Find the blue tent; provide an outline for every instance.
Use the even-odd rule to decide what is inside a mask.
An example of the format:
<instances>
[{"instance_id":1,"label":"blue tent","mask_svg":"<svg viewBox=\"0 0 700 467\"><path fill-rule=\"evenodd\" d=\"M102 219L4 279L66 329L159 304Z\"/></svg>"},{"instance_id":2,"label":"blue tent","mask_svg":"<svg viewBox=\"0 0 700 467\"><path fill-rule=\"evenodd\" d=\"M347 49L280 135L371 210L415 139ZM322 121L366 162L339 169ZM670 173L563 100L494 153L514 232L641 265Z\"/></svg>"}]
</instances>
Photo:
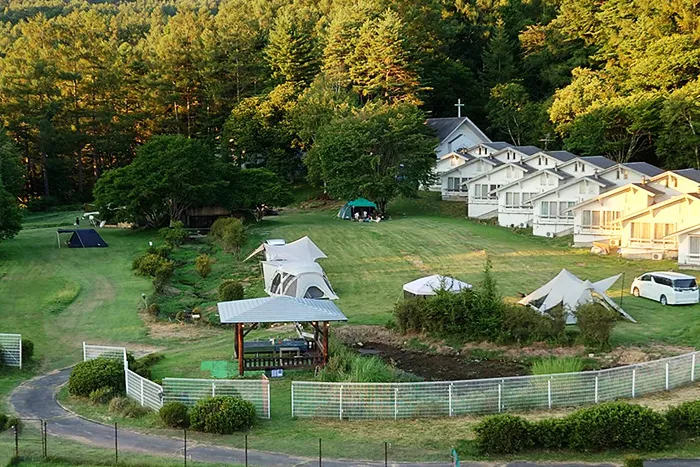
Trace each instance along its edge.
<instances>
[{"instance_id":1,"label":"blue tent","mask_svg":"<svg viewBox=\"0 0 700 467\"><path fill-rule=\"evenodd\" d=\"M62 233L73 233L67 243L70 248L95 248L93 247L101 248L108 247L108 245L97 232L95 229L57 229L57 237ZM60 247L60 239L59 241L59 249Z\"/></svg>"}]
</instances>

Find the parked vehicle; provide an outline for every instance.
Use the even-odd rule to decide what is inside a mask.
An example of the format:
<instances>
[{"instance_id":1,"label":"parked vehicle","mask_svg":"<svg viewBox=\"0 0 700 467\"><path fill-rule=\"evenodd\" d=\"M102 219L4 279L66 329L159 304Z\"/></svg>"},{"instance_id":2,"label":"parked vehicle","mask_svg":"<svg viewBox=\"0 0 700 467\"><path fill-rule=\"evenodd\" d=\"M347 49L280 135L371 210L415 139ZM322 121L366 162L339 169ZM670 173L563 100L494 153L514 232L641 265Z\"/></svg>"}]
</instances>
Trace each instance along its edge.
<instances>
[{"instance_id":1,"label":"parked vehicle","mask_svg":"<svg viewBox=\"0 0 700 467\"><path fill-rule=\"evenodd\" d=\"M695 276L673 272L650 272L635 278L631 287L631 292L634 296L647 298L658 301L663 305L697 304L700 300L700 293Z\"/></svg>"}]
</instances>

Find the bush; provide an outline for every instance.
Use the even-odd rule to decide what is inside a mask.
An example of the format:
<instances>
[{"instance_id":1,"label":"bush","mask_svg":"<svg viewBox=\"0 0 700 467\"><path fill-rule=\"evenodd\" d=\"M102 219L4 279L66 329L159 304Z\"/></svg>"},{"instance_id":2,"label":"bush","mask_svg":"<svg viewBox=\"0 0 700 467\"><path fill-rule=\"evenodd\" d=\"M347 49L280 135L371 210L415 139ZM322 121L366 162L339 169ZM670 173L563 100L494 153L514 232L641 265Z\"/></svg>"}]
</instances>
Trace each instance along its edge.
<instances>
[{"instance_id":1,"label":"bush","mask_svg":"<svg viewBox=\"0 0 700 467\"><path fill-rule=\"evenodd\" d=\"M577 357L562 357L560 358L554 357L544 358L536 361L532 364L531 371L533 375L545 375L565 373L575 373L583 371L584 367L584 363L583 360Z\"/></svg>"},{"instance_id":2,"label":"bush","mask_svg":"<svg viewBox=\"0 0 700 467\"><path fill-rule=\"evenodd\" d=\"M547 314L542 314L528 306L512 305L504 305L503 330L501 340L505 342L513 342L521 344L526 344L538 341L549 341L557 343L561 343L565 341L566 320L561 306Z\"/></svg>"},{"instance_id":3,"label":"bush","mask_svg":"<svg viewBox=\"0 0 700 467\"><path fill-rule=\"evenodd\" d=\"M238 281L232 280L225 280L219 285L218 292L220 301L229 301L240 300L244 298L244 289L242 285Z\"/></svg>"},{"instance_id":4,"label":"bush","mask_svg":"<svg viewBox=\"0 0 700 467\"><path fill-rule=\"evenodd\" d=\"M133 400L123 396L119 396L112 399L109 405L109 411L113 414L121 416L125 418L138 418L147 414L151 411L150 410L141 406Z\"/></svg>"},{"instance_id":5,"label":"bush","mask_svg":"<svg viewBox=\"0 0 700 467\"><path fill-rule=\"evenodd\" d=\"M476 436L476 445L481 452L489 454L506 454L519 452L534 446L532 425L528 421L516 416L505 414L501 414L487 417L478 423L474 428Z\"/></svg>"},{"instance_id":6,"label":"bush","mask_svg":"<svg viewBox=\"0 0 700 467\"><path fill-rule=\"evenodd\" d=\"M211 227L210 233L220 244L226 252L238 252L245 243L247 239L247 234L245 226L241 220L236 218L218 218Z\"/></svg>"},{"instance_id":7,"label":"bush","mask_svg":"<svg viewBox=\"0 0 700 467\"><path fill-rule=\"evenodd\" d=\"M188 234L184 227L183 223L179 221L171 222L170 227L163 228L159 230L159 234L167 244L173 247L177 247L181 245L187 238Z\"/></svg>"},{"instance_id":8,"label":"bush","mask_svg":"<svg viewBox=\"0 0 700 467\"><path fill-rule=\"evenodd\" d=\"M537 446L546 449L559 449L567 447L570 428L569 427L568 419L564 418L553 418L549 419L543 419L533 424L533 438Z\"/></svg>"},{"instance_id":9,"label":"bush","mask_svg":"<svg viewBox=\"0 0 700 467\"><path fill-rule=\"evenodd\" d=\"M124 393L125 387L125 375L122 361L118 359L98 358L96 359L79 363L73 369L70 376L68 385L70 394L77 396L88 397L94 391L103 388L110 388L114 394Z\"/></svg>"},{"instance_id":10,"label":"bush","mask_svg":"<svg viewBox=\"0 0 700 467\"><path fill-rule=\"evenodd\" d=\"M163 405L159 412L160 418L165 425L171 428L187 428L189 423L188 416L188 409L186 405L180 402L170 402Z\"/></svg>"},{"instance_id":11,"label":"bush","mask_svg":"<svg viewBox=\"0 0 700 467\"><path fill-rule=\"evenodd\" d=\"M671 429L675 432L679 434L694 436L700 436L700 400L696 401L690 401L669 409L666 414L666 418Z\"/></svg>"},{"instance_id":12,"label":"bush","mask_svg":"<svg viewBox=\"0 0 700 467\"><path fill-rule=\"evenodd\" d=\"M169 259L170 255L172 251L172 246L167 244L155 246L150 246L147 251L148 254L152 254L160 257L164 259Z\"/></svg>"},{"instance_id":13,"label":"bush","mask_svg":"<svg viewBox=\"0 0 700 467\"><path fill-rule=\"evenodd\" d=\"M151 367L156 363L163 360L164 356L162 354L154 353L149 354L137 360L131 353L126 354L129 367L133 372L147 379L151 379Z\"/></svg>"},{"instance_id":14,"label":"bush","mask_svg":"<svg viewBox=\"0 0 700 467\"><path fill-rule=\"evenodd\" d=\"M608 348L611 333L615 324L618 320L619 316L616 312L609 310L601 305L596 303L580 305L576 312L577 323L585 343L590 346L598 348Z\"/></svg>"},{"instance_id":15,"label":"bush","mask_svg":"<svg viewBox=\"0 0 700 467\"><path fill-rule=\"evenodd\" d=\"M0 432L1 432L7 429L8 427L7 423L8 419L7 415L0 413Z\"/></svg>"},{"instance_id":16,"label":"bush","mask_svg":"<svg viewBox=\"0 0 700 467\"><path fill-rule=\"evenodd\" d=\"M172 272L174 269L174 262L153 253L145 253L134 260L132 264L132 269L135 270L137 275L155 277L165 269L170 268Z\"/></svg>"},{"instance_id":17,"label":"bush","mask_svg":"<svg viewBox=\"0 0 700 467\"><path fill-rule=\"evenodd\" d=\"M9 430L16 426L17 433L21 433L23 429L23 424L21 420L19 418L15 417L8 417L8 418L5 425L5 430Z\"/></svg>"},{"instance_id":18,"label":"bush","mask_svg":"<svg viewBox=\"0 0 700 467\"><path fill-rule=\"evenodd\" d=\"M174 273L174 262L168 260L164 260L160 265L156 271L153 280L154 287L157 292L162 292L165 286L170 280Z\"/></svg>"},{"instance_id":19,"label":"bush","mask_svg":"<svg viewBox=\"0 0 700 467\"><path fill-rule=\"evenodd\" d=\"M610 449L629 449L650 451L661 449L669 440L669 428L665 417L646 407L620 402L610 402L577 411L567 417L569 423L570 433L569 442L572 449L579 451L598 451Z\"/></svg>"},{"instance_id":20,"label":"bush","mask_svg":"<svg viewBox=\"0 0 700 467\"><path fill-rule=\"evenodd\" d=\"M212 261L208 254L202 254L197 257L195 261L195 268L199 275L204 279L211 273L212 267Z\"/></svg>"},{"instance_id":21,"label":"bush","mask_svg":"<svg viewBox=\"0 0 700 467\"><path fill-rule=\"evenodd\" d=\"M638 456L634 455L629 455L624 458L623 463L623 467L644 467L644 459Z\"/></svg>"},{"instance_id":22,"label":"bush","mask_svg":"<svg viewBox=\"0 0 700 467\"><path fill-rule=\"evenodd\" d=\"M114 394L112 388L107 387L103 387L90 392L89 397L90 401L94 404L104 404L109 402L113 398Z\"/></svg>"},{"instance_id":23,"label":"bush","mask_svg":"<svg viewBox=\"0 0 700 467\"><path fill-rule=\"evenodd\" d=\"M190 411L190 427L194 430L208 433L223 434L231 434L237 431L245 430L251 427L255 420L256 413L255 408L252 403L239 398L228 396L219 396L199 400Z\"/></svg>"},{"instance_id":24,"label":"bush","mask_svg":"<svg viewBox=\"0 0 700 467\"><path fill-rule=\"evenodd\" d=\"M156 303L150 303L145 311L151 316L156 317L158 316L160 312L160 308L158 304Z\"/></svg>"},{"instance_id":25,"label":"bush","mask_svg":"<svg viewBox=\"0 0 700 467\"><path fill-rule=\"evenodd\" d=\"M22 361L24 363L28 363L34 355L34 345L32 341L23 338L21 343Z\"/></svg>"}]
</instances>

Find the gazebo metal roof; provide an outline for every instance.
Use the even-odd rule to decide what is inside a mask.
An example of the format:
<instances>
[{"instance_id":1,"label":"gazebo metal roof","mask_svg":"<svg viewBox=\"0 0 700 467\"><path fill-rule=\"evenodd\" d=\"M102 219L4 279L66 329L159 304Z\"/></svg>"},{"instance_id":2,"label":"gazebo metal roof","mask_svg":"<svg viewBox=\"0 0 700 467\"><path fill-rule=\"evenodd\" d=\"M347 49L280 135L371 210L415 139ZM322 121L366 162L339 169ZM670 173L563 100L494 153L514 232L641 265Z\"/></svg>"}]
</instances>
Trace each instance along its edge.
<instances>
[{"instance_id":1,"label":"gazebo metal roof","mask_svg":"<svg viewBox=\"0 0 700 467\"><path fill-rule=\"evenodd\" d=\"M246 323L274 323L340 321L347 321L347 318L333 302L325 300L308 299L283 296L274 296L217 303L221 324Z\"/></svg>"}]
</instances>

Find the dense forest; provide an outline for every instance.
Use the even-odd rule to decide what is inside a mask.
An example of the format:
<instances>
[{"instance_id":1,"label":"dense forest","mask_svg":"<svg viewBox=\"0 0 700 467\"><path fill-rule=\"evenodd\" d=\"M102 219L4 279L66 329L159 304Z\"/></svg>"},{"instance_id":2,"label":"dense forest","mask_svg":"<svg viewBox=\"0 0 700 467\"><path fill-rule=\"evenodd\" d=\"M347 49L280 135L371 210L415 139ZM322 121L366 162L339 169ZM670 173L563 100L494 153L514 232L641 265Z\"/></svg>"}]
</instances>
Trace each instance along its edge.
<instances>
[{"instance_id":1,"label":"dense forest","mask_svg":"<svg viewBox=\"0 0 700 467\"><path fill-rule=\"evenodd\" d=\"M330 135L319 138L322 128L332 126L353 132L359 140L368 135L370 124L359 126L344 120L350 115L367 115L367 121L393 122L392 111L417 118L455 116L458 97L467 106L462 110L495 140L568 149L583 155L605 154L619 161L645 160L670 168L700 165L700 43L700 3L692 0L371 0L0 0L0 120L20 153L24 172L24 188L17 194L22 201L43 200L46 204L89 201L95 182L105 171L131 163L138 148L156 134L176 134L199 140L218 156L247 167L264 167L291 181L307 175L317 183L338 166L322 167L313 144L322 140L327 151L354 149ZM407 122L397 133L416 127ZM423 153L428 139L419 141Z\"/></svg>"}]
</instances>

